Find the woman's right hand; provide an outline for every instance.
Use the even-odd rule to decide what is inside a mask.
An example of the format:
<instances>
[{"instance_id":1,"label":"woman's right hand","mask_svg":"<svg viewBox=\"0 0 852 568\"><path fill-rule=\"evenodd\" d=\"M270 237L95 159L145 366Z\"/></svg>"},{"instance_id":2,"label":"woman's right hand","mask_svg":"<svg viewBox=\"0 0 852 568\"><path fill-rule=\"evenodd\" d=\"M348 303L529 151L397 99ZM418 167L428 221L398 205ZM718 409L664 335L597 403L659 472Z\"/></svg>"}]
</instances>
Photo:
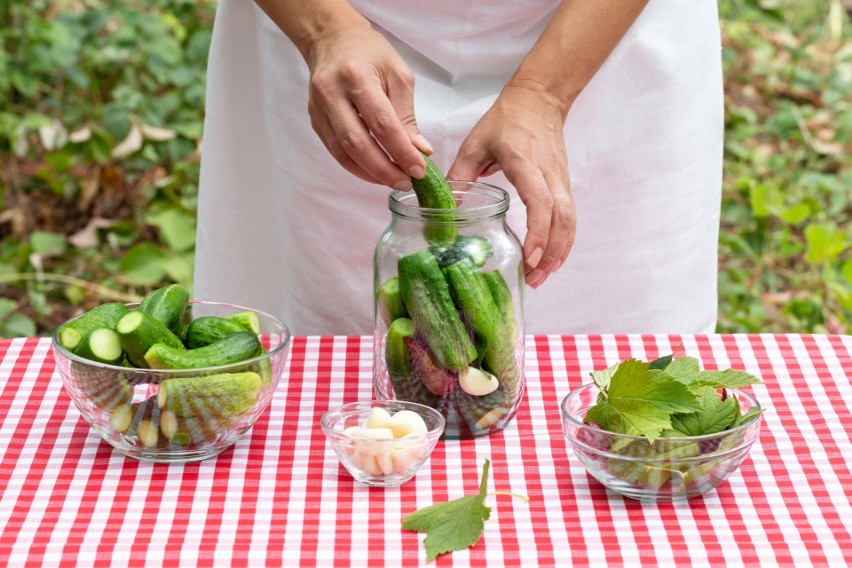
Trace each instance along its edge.
<instances>
[{"instance_id":1,"label":"woman's right hand","mask_svg":"<svg viewBox=\"0 0 852 568\"><path fill-rule=\"evenodd\" d=\"M405 190L412 187L410 177L421 178L425 172L425 162L420 152L432 154L432 148L419 132L415 119L413 96L414 77L408 66L391 45L365 21L326 29L303 52L311 74L308 109L314 129L330 153L346 170L367 181Z\"/></svg>"}]
</instances>

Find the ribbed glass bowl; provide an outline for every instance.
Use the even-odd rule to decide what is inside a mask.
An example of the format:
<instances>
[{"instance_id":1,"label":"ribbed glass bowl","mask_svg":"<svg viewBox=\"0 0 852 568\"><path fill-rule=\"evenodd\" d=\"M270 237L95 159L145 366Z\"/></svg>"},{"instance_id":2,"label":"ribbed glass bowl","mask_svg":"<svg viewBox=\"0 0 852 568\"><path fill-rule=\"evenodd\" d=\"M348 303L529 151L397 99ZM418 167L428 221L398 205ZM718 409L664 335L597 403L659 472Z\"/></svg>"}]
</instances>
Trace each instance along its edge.
<instances>
[{"instance_id":1,"label":"ribbed glass bowl","mask_svg":"<svg viewBox=\"0 0 852 568\"><path fill-rule=\"evenodd\" d=\"M609 432L583 422L586 412L596 404L599 390L593 382L570 392L561 402L561 419L563 432L569 447L590 474L608 488L624 496L645 501L668 502L687 499L706 493L725 481L742 463L759 434L761 419L760 415L740 426L719 433L700 436L668 437L658 438L651 444L646 438ZM760 410L759 402L750 394L738 389L728 389L728 396L737 396L743 415L750 409Z\"/></svg>"},{"instance_id":2,"label":"ribbed glass bowl","mask_svg":"<svg viewBox=\"0 0 852 568\"><path fill-rule=\"evenodd\" d=\"M58 337L58 327L52 338L53 353L64 387L83 417L100 437L123 455L142 461L163 462L188 462L206 459L221 453L241 438L266 409L279 382L290 348L290 333L284 322L266 313L238 305L201 301L190 301L191 316L225 316L250 310L257 314L260 324L260 339L267 352L257 357L231 365L179 370L143 369L104 364L79 357L61 346Z\"/></svg>"}]
</instances>

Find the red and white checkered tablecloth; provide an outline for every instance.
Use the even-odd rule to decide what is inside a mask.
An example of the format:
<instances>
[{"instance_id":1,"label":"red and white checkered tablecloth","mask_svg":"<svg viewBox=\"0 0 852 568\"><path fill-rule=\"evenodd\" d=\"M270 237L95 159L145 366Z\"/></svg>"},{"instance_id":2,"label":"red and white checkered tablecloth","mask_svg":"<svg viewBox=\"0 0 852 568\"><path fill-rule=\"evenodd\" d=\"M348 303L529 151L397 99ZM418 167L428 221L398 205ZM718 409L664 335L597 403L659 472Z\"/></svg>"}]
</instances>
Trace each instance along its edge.
<instances>
[{"instance_id":1,"label":"red and white checkered tablecloth","mask_svg":"<svg viewBox=\"0 0 852 568\"><path fill-rule=\"evenodd\" d=\"M122 457L91 432L61 386L47 338L0 340L0 565L159 566L163 565L406 566L425 564L424 535L401 530L401 517L420 507L475 492L484 459L493 460L488 489L529 495L529 504L503 496L490 496L486 503L494 508L481 540L474 548L438 557L437 566L583 566L587 565L836 566L852 564L852 337L792 335L630 336L539 336L527 338L527 394L515 421L503 432L473 440L441 442L416 478L399 488L381 489L357 485L339 464L317 424L328 407L371 397L371 339L360 337L295 337L290 362L270 407L244 439L215 459L186 465L146 464ZM766 382L751 389L767 408L760 440L731 479L706 496L678 504L645 504L612 494L587 475L573 454L569 456L561 432L558 404L570 390L588 381L588 372L628 357L650 359L672 352L682 339L686 354L700 357L705 368L740 368L761 376Z\"/></svg>"}]
</instances>

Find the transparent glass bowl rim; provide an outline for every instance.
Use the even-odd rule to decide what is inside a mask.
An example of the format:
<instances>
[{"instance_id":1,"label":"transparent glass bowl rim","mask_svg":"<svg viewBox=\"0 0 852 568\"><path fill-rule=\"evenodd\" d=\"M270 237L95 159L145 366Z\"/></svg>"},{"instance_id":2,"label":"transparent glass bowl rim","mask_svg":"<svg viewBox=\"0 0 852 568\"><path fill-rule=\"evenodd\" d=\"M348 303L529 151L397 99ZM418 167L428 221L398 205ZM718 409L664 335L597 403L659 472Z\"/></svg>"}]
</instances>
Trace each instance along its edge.
<instances>
[{"instance_id":1,"label":"transparent glass bowl rim","mask_svg":"<svg viewBox=\"0 0 852 568\"><path fill-rule=\"evenodd\" d=\"M83 314L73 317L56 327L52 335L52 345L54 349L67 359L91 367L107 370L118 371L140 376L151 375L149 383L157 383L165 373L172 377L183 375L194 375L201 373L223 372L234 368L235 365L243 365L273 358L288 347L292 338L289 328L279 319L266 312L236 304L198 300L190 300L188 304L193 304L222 307L234 310L235 313L241 311L253 311L261 317L268 319L276 326L280 326L284 339L278 346L256 357L235 363L208 367L200 367L189 369L158 369L127 367L102 363L81 357L69 351L60 344L58 334L62 326L83 316ZM139 303L127 303L126 305L131 308L139 305Z\"/></svg>"},{"instance_id":2,"label":"transparent glass bowl rim","mask_svg":"<svg viewBox=\"0 0 852 568\"><path fill-rule=\"evenodd\" d=\"M455 180L448 180L454 195L459 196L472 193L491 200L492 202L482 205L472 206L465 206L462 200L462 206L454 210L454 219L448 220L439 218L447 213L446 209L420 207L417 203L415 194L413 190L402 191L397 189L390 193L388 199L389 208L395 214L408 219L430 219L450 224L455 222L496 217L502 215L508 210L510 199L506 190L494 185L477 181ZM453 186L466 186L466 190L458 190ZM406 203L414 199L414 205Z\"/></svg>"},{"instance_id":3,"label":"transparent glass bowl rim","mask_svg":"<svg viewBox=\"0 0 852 568\"><path fill-rule=\"evenodd\" d=\"M649 462L660 461L668 463L701 460L711 457L716 458L738 451L744 446L750 445L756 437L744 439L743 443L722 453L711 453L686 458L657 458L652 455L646 456L631 456L613 453L590 446L565 433L570 439L572 444L582 446L599 455L627 461ZM572 398L576 398L585 391L597 387L596 383L587 383L575 389L563 398L560 407L562 418L567 420L578 428L610 437L635 441L641 440L647 442L646 437L612 432L587 425L565 409ZM658 442L688 443L723 438L745 431L759 423L762 417L760 415L750 421L734 428L715 433L696 436L662 437L655 438ZM764 409L755 397L742 389L733 388L727 390L731 392L733 396L744 396L758 412Z\"/></svg>"},{"instance_id":4,"label":"transparent glass bowl rim","mask_svg":"<svg viewBox=\"0 0 852 568\"><path fill-rule=\"evenodd\" d=\"M352 437L334 429L331 424L334 419L352 414L362 406L369 405L368 408L398 405L406 409L424 412L437 420L437 425L426 432L413 436L404 437L405 441L414 443L434 437L440 436L444 431L446 424L446 418L434 408L414 402L394 400L372 400L348 403L331 409L325 412L320 421L322 429L327 436L339 442L361 440L368 440L372 442L382 442L399 444L402 438L382 439L372 439ZM365 415L369 410L365 408Z\"/></svg>"}]
</instances>

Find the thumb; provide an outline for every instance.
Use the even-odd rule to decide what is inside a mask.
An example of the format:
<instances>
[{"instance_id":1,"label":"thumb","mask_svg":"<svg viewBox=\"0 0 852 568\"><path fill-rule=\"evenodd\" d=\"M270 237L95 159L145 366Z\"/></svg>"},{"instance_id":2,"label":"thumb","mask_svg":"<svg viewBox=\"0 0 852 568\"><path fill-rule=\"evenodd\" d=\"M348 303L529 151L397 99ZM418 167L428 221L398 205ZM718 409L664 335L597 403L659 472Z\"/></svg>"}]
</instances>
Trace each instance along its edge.
<instances>
[{"instance_id":1,"label":"thumb","mask_svg":"<svg viewBox=\"0 0 852 568\"><path fill-rule=\"evenodd\" d=\"M455 180L476 181L480 177L494 173L489 166L489 161L485 153L472 151L472 146L466 140L461 147L454 162L447 173L447 179Z\"/></svg>"}]
</instances>

